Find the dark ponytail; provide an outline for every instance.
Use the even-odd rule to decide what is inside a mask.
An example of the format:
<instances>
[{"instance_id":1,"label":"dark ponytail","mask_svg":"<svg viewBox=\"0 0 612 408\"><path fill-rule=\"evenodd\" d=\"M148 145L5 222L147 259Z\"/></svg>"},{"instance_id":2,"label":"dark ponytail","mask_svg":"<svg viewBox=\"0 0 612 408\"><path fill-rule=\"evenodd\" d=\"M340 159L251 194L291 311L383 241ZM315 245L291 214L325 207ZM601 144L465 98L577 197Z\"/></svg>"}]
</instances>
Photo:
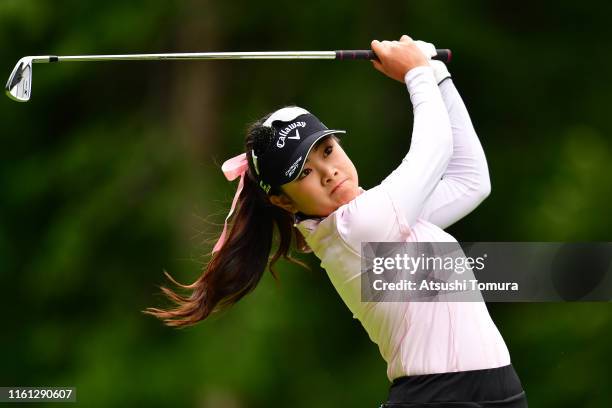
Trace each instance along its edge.
<instances>
[{"instance_id":1,"label":"dark ponytail","mask_svg":"<svg viewBox=\"0 0 612 408\"><path fill-rule=\"evenodd\" d=\"M187 285L180 284L165 271L165 275L176 285L192 292L188 297L182 296L165 287L159 286L163 293L178 306L168 310L150 307L143 311L164 321L167 326L184 327L192 325L206 318L212 313L232 305L253 290L259 282L267 266L275 280L279 280L274 265L282 257L291 262L310 270L308 266L290 255L292 243L299 252L310 252L300 231L293 227L294 219L292 214L271 203L267 195L258 184L251 157L251 150L255 149L255 154L259 156L267 149L272 140L271 129L262 126L269 114L249 126L246 133L245 148L249 164L249 168L244 177L244 187L239 197L229 232L221 249L213 255L202 274L194 283ZM277 247L274 255L269 258L275 242ZM281 194L273 187L270 194Z\"/></svg>"}]
</instances>

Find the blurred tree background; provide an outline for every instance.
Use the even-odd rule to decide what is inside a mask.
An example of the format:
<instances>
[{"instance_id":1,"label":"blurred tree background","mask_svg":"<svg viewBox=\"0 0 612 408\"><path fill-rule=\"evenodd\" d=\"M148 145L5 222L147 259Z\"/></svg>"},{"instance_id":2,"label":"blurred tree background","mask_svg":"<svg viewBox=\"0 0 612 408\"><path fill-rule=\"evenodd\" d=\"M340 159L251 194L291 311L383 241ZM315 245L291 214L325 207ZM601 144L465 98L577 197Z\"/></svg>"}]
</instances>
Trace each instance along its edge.
<instances>
[{"instance_id":1,"label":"blurred tree background","mask_svg":"<svg viewBox=\"0 0 612 408\"><path fill-rule=\"evenodd\" d=\"M298 104L318 115L328 126L349 130L344 146L360 172L360 184L367 189L379 183L399 162L409 147L411 107L406 87L379 74L368 62L297 61L81 62L34 66L33 95L27 105L0 98L1 143L0 160L0 279L5 322L1 332L0 386L76 386L79 405L97 407L137 405L203 407L375 407L386 398L389 382L378 349L341 301L314 256L301 256L314 268L311 273L282 262L280 285L267 273L256 291L231 309L192 328L174 331L140 311L149 306L167 305L156 286L166 284L163 269L185 284L198 277L221 227L237 185L226 181L219 168L224 160L241 152L246 124L285 104ZM302 3L229 1L146 1L124 2L0 0L0 59L6 79L21 56L163 52L364 49L372 39L398 39L404 33L454 51L455 59L449 67L487 152L493 187L491 196L474 212L448 230L460 241L610 241L612 184L611 124L608 111L611 82L605 73L610 65L609 1L461 2L446 0L389 2L317 1ZM610 407L612 370L610 305L606 303L504 304L487 305L505 340L533 407Z\"/></svg>"}]
</instances>

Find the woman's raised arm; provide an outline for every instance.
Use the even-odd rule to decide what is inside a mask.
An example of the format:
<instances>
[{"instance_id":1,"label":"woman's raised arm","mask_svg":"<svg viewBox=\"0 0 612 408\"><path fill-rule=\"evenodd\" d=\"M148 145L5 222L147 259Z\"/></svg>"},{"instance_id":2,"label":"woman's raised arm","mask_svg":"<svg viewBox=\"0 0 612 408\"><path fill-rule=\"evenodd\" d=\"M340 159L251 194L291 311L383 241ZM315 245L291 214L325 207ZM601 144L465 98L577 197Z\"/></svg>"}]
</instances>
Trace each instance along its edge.
<instances>
[{"instance_id":1,"label":"woman's raised arm","mask_svg":"<svg viewBox=\"0 0 612 408\"><path fill-rule=\"evenodd\" d=\"M358 250L362 241L386 240L393 224L403 233L408 234L422 211L425 204L442 177L452 154L452 137L449 117L432 70L424 54L417 48L409 37L405 36L398 42L372 42L372 48L381 61L374 63L375 68L396 80L399 74L409 93L414 117L411 140L407 134L404 136L408 152L399 165L380 184L367 191L362 198L353 200L342 213L337 224L341 234L349 244ZM410 66L402 66L402 61L418 61Z\"/></svg>"},{"instance_id":2,"label":"woman's raised arm","mask_svg":"<svg viewBox=\"0 0 612 408\"><path fill-rule=\"evenodd\" d=\"M453 141L453 154L441 180L427 201L420 216L442 228L448 227L475 209L490 193L491 188L487 163L485 155L468 113L467 109L452 80L448 78L439 84L442 96L448 112L452 129Z\"/></svg>"}]
</instances>

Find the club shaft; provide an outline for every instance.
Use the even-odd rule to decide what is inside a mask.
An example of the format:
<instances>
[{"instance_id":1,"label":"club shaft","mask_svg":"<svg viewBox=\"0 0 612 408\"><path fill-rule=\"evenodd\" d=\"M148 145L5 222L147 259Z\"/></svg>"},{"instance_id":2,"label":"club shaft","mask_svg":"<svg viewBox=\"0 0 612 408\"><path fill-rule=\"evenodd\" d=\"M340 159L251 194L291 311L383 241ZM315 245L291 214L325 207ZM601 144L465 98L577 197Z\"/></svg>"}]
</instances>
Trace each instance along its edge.
<instances>
[{"instance_id":1,"label":"club shaft","mask_svg":"<svg viewBox=\"0 0 612 408\"><path fill-rule=\"evenodd\" d=\"M310 59L367 60L378 59L375 53L370 50L338 50L336 51L289 51L257 52L217 52L195 53L174 53L152 54L125 54L103 55L84 55L62 56L49 55L45 56L35 56L31 57L33 63L77 62L92 61L122 61L145 60L212 60L235 59ZM440 49L434 59L439 59L446 62L450 62L450 50Z\"/></svg>"},{"instance_id":2,"label":"club shaft","mask_svg":"<svg viewBox=\"0 0 612 408\"><path fill-rule=\"evenodd\" d=\"M144 60L212 60L235 59L335 59L336 55L334 51L312 51L290 52L229 52L185 53L142 54L91 55L57 56L46 56L33 60L33 62L71 62L94 61L121 61Z\"/></svg>"}]
</instances>

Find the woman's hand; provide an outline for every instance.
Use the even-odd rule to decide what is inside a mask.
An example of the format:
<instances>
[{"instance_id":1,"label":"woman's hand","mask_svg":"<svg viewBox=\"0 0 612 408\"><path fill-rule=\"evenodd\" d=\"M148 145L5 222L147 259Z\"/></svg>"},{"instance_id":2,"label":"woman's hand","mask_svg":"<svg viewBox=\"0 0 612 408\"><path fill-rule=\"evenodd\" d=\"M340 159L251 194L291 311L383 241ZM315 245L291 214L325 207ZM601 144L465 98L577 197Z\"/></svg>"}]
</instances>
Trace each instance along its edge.
<instances>
[{"instance_id":1,"label":"woman's hand","mask_svg":"<svg viewBox=\"0 0 612 408\"><path fill-rule=\"evenodd\" d=\"M405 74L413 68L419 66L428 66L428 59L409 36L403 35L399 41L381 41L373 40L371 43L372 50L377 54L379 61L371 60L375 68L389 77L403 83Z\"/></svg>"}]
</instances>

